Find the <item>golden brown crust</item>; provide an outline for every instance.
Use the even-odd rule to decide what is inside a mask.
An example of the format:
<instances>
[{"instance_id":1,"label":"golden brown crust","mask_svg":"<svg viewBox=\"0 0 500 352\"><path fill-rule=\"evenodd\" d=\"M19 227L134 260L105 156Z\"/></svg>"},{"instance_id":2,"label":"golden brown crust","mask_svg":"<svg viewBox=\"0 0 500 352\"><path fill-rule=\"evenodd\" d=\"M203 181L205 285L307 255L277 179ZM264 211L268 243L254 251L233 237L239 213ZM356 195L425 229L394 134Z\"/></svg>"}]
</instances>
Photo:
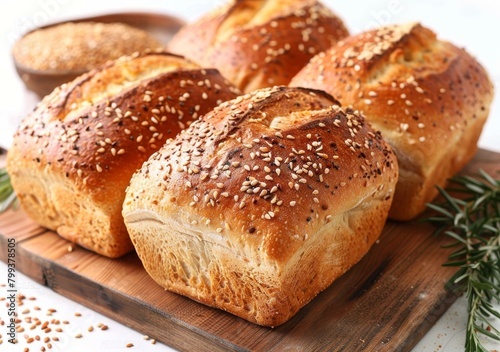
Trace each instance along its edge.
<instances>
[{"instance_id":1,"label":"golden brown crust","mask_svg":"<svg viewBox=\"0 0 500 352\"><path fill-rule=\"evenodd\" d=\"M169 138L174 137L182 129L221 102L235 97L238 93L214 70L203 70L196 65L180 57L165 53L152 53L122 58L103 67L92 71L57 89L40 103L36 110L23 121L14 137L13 145L8 155L8 168L14 188L26 212L43 226L56 230L61 236L99 253L111 257L117 257L131 250L132 246L121 217L121 210L125 189L134 171Z\"/></svg>"},{"instance_id":2,"label":"golden brown crust","mask_svg":"<svg viewBox=\"0 0 500 352\"><path fill-rule=\"evenodd\" d=\"M400 177L390 217L401 220L409 220L424 210L426 203L432 200L437 193L435 185L444 186L447 179L463 167L475 155L477 142L488 113L493 94L493 88L486 72L477 61L463 50L449 43L437 40L434 33L418 24L412 24L385 27L348 38L326 52L318 55L291 81L290 86L301 86L324 90L335 96L344 105L351 105L363 111L370 123L379 130L397 154L400 168Z\"/></svg>"},{"instance_id":3,"label":"golden brown crust","mask_svg":"<svg viewBox=\"0 0 500 352\"><path fill-rule=\"evenodd\" d=\"M322 4L314 0L260 0L254 1L236 0L219 9L184 27L173 37L169 44L169 50L181 54L205 67L215 67L241 90L247 92L260 88L288 84L292 77L316 54L329 48L339 40L347 36L348 32L340 19Z\"/></svg>"},{"instance_id":4,"label":"golden brown crust","mask_svg":"<svg viewBox=\"0 0 500 352\"><path fill-rule=\"evenodd\" d=\"M210 305L221 308L261 325L276 326L287 320L316 295L361 258L375 241L385 223L398 173L394 155L378 134L366 125L363 118L351 110L342 110L330 96L320 91L275 87L254 92L222 104L184 131L153 155L132 180L124 204L124 218L136 250L149 274L164 287Z\"/></svg>"}]
</instances>

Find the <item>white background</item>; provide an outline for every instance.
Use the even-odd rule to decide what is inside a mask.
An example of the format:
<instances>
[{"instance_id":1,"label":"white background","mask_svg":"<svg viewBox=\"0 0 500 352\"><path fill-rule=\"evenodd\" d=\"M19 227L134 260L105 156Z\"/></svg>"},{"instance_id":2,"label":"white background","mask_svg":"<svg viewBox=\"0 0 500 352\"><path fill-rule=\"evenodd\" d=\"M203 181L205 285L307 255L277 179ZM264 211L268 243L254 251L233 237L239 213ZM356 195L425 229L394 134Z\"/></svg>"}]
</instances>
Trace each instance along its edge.
<instances>
[{"instance_id":1,"label":"white background","mask_svg":"<svg viewBox=\"0 0 500 352\"><path fill-rule=\"evenodd\" d=\"M358 0L342 1L324 0L344 21L353 34L380 25L413 21L419 21L436 32L440 38L448 40L466 49L477 58L488 70L495 85L500 87L500 47L498 37L500 33L500 3L496 0L376 0L366 1ZM140 11L166 13L176 15L187 21L194 20L210 9L222 3L222 0L208 1L178 1L128 0L114 1L52 0L25 0L13 2L2 2L0 6L0 146L8 146L14 129L22 117L34 107L36 100L34 95L26 92L14 69L10 56L10 49L13 42L25 32L38 26L64 19L122 11ZM28 296L36 296L38 300L29 302L32 306L37 305L44 309L57 306L57 319L69 319L72 323L60 344L54 344L52 351L130 351L124 346L129 342L133 342L137 351L172 351L162 344L153 345L142 339L142 335L92 311L62 297L19 274L17 287ZM427 351L446 352L463 351L466 310L465 300L460 298L416 347L413 352ZM479 142L480 147L500 152L500 97L494 101L490 117ZM4 342L0 346L0 351L23 351L19 346L13 350L7 343L6 328L0 325L0 333ZM88 326L100 323L108 324L111 328L107 332L97 331L86 333ZM0 262L0 284L6 283L6 265ZM72 336L80 330L85 336L81 339L76 339ZM0 309L0 318L6 321L6 309ZM488 347L500 350L500 344L491 342ZM77 311L84 315L77 320L72 314ZM40 350L34 344L31 350ZM500 328L498 320L495 325Z\"/></svg>"}]
</instances>

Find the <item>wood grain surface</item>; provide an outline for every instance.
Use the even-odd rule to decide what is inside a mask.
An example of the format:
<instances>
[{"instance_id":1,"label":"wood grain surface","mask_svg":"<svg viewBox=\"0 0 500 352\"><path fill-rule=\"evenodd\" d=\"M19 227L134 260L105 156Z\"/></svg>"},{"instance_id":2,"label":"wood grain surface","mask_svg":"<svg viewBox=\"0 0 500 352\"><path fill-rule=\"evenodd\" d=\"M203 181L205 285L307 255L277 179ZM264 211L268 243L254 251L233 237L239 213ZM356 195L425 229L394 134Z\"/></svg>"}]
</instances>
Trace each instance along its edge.
<instances>
[{"instance_id":1,"label":"wood grain surface","mask_svg":"<svg viewBox=\"0 0 500 352\"><path fill-rule=\"evenodd\" d=\"M409 351L458 297L453 292L444 288L444 284L455 270L441 266L450 251L441 247L450 241L444 236L434 236L432 225L417 222L401 223L388 221L379 241L359 263L302 309L288 322L274 329L260 327L224 312L208 307L176 294L164 291L145 272L135 252L119 259L108 259L79 248L69 253L69 243L52 232L39 227L21 209L0 214L0 248L7 248L7 238L15 238L17 242L16 266L18 270L40 283L67 297L177 349L185 351ZM481 150L462 173L471 174L482 168L495 177L500 178L500 154ZM6 261L6 251L1 250L0 259Z\"/></svg>"}]
</instances>

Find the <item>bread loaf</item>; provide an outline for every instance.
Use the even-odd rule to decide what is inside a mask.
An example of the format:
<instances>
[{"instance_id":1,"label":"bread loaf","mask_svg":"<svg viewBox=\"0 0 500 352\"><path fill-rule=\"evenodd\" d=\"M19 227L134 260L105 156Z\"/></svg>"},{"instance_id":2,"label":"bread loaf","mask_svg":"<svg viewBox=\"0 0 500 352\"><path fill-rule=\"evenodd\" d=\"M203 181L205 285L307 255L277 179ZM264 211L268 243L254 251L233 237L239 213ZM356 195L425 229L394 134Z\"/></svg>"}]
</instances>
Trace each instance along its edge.
<instances>
[{"instance_id":1,"label":"bread loaf","mask_svg":"<svg viewBox=\"0 0 500 352\"><path fill-rule=\"evenodd\" d=\"M373 131L358 113L350 109L343 110L332 97L321 91L275 87L254 92L222 104L195 122L152 156L134 176L128 189L123 208L125 222L137 252L148 273L163 287L208 305L220 308L255 323L266 326L276 326L286 321L308 302L363 257L378 237L383 227L391 204L398 173L396 158L377 132Z\"/></svg>"},{"instance_id":2,"label":"bread loaf","mask_svg":"<svg viewBox=\"0 0 500 352\"><path fill-rule=\"evenodd\" d=\"M348 32L341 20L331 11L317 0L235 0L181 29L168 44L169 50L181 54L205 67L215 67L241 90L247 92L260 88L288 84L292 77L316 54L330 47L339 40L347 36Z\"/></svg>"},{"instance_id":3,"label":"bread loaf","mask_svg":"<svg viewBox=\"0 0 500 352\"><path fill-rule=\"evenodd\" d=\"M307 87L324 90L335 96L344 106L351 106L363 111L367 119L392 147L397 155L400 169L399 179L390 217L400 220L411 220L425 209L425 204L433 199L437 193L436 185L444 186L447 179L467 164L476 153L477 142L488 114L493 95L493 87L486 72L478 62L464 50L444 41L438 40L433 32L417 23L395 25L373 30L348 38L324 53L319 54L293 78L290 85Z\"/></svg>"},{"instance_id":4,"label":"bread loaf","mask_svg":"<svg viewBox=\"0 0 500 352\"><path fill-rule=\"evenodd\" d=\"M202 70L196 65L180 57L164 53L151 53L125 57L90 72L55 90L40 103L34 112L24 119L14 137L13 144L8 154L7 166L13 186L22 206L28 215L43 226L57 231L62 237L105 256L118 257L133 249L121 215L121 210L126 188L132 175L152 153L159 149L169 137L174 137L182 129L221 102L237 96L236 90L224 80L216 70Z\"/></svg>"}]
</instances>

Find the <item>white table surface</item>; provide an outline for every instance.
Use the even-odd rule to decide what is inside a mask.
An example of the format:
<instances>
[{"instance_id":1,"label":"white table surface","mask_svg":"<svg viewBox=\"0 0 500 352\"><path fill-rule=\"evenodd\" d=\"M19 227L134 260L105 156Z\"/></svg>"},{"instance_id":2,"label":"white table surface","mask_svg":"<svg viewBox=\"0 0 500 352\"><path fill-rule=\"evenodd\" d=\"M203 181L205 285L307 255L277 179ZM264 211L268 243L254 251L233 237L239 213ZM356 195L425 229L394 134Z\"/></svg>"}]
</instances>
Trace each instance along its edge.
<instances>
[{"instance_id":1,"label":"white table surface","mask_svg":"<svg viewBox=\"0 0 500 352\"><path fill-rule=\"evenodd\" d=\"M496 86L500 86L500 46L497 41L500 30L500 3L496 0L355 0L345 1L323 0L342 17L353 34L378 25L411 21L420 21L437 32L440 37L467 49L487 68ZM176 15L187 21L194 20L208 10L222 3L222 0L198 1L106 0L24 0L15 2L2 2L0 6L0 146L8 146L13 132L21 118L34 107L37 98L32 94L26 93L22 83L16 74L10 58L10 49L13 42L26 31L44 24L69 18L123 11L138 11L166 13ZM42 320L48 308L56 308L53 318L70 321L51 351L127 351L131 350L164 352L174 350L160 343L154 345L144 339L142 334L131 329L61 296L49 289L37 283L17 272L17 288L28 297L37 297L34 301L25 300L25 306L31 309L31 315L35 315L34 306L41 307L39 315ZM413 352L429 351L448 352L463 351L466 322L466 302L462 297L449 309L414 349ZM500 99L497 95L490 116L479 142L479 147L500 152ZM21 345L14 347L7 343L7 327L0 325L0 351L22 351ZM0 284L7 284L7 266L0 261ZM500 342L487 341L486 346L492 350L500 350ZM7 321L7 312L2 301L0 305L0 319ZM39 351L42 344L35 342L29 345L31 351ZM96 329L99 322L109 326L109 330L103 331ZM0 287L0 297L7 296L6 287ZM126 343L134 343L133 349L126 348ZM93 332L86 331L90 324L95 328ZM500 321L496 320L493 324L500 329ZM83 338L74 338L77 333L82 333ZM82 317L74 317L75 312L81 313Z\"/></svg>"}]
</instances>

